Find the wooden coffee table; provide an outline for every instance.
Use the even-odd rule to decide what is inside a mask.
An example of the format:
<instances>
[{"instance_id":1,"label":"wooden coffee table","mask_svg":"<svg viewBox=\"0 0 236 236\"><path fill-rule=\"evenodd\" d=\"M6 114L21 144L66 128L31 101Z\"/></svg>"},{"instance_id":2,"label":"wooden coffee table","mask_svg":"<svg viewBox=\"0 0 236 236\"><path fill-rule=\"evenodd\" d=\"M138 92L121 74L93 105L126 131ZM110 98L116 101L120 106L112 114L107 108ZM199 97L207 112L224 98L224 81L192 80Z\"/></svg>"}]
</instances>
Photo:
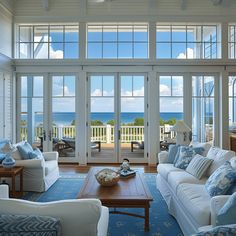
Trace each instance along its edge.
<instances>
[{"instance_id":1,"label":"wooden coffee table","mask_svg":"<svg viewBox=\"0 0 236 236\"><path fill-rule=\"evenodd\" d=\"M136 176L123 179L120 179L118 183L111 187L106 187L99 185L95 178L95 174L103 168L94 167L90 169L90 170L87 176L84 184L78 195L78 198L96 198L100 199L103 205L115 209L109 213L120 214L124 214L137 217L143 218L145 219L145 223L144 227L145 231L149 231L149 213L150 203L153 199L142 177L138 171L136 174ZM144 215L139 215L131 213L118 211L117 212L116 208L144 208Z\"/></svg>"}]
</instances>

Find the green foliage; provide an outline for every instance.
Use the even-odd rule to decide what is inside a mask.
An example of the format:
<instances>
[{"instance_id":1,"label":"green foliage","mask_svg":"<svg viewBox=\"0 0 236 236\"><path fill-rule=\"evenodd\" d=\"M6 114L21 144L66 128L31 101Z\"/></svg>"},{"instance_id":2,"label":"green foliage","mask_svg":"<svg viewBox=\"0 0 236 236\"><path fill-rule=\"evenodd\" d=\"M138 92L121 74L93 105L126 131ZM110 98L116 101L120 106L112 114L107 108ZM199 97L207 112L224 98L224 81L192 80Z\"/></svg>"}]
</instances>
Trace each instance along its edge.
<instances>
[{"instance_id":1,"label":"green foliage","mask_svg":"<svg viewBox=\"0 0 236 236\"><path fill-rule=\"evenodd\" d=\"M172 125L174 125L176 122L176 118L173 118L169 120L168 119L167 124Z\"/></svg>"},{"instance_id":2,"label":"green foliage","mask_svg":"<svg viewBox=\"0 0 236 236\"><path fill-rule=\"evenodd\" d=\"M103 125L103 122L99 120L92 120L91 122L91 126L99 126Z\"/></svg>"},{"instance_id":3,"label":"green foliage","mask_svg":"<svg viewBox=\"0 0 236 236\"><path fill-rule=\"evenodd\" d=\"M26 126L27 124L26 120L21 120L20 124L22 125L20 126Z\"/></svg>"},{"instance_id":4,"label":"green foliage","mask_svg":"<svg viewBox=\"0 0 236 236\"><path fill-rule=\"evenodd\" d=\"M115 122L112 118L112 120L110 120L106 123L112 126L116 125L115 124Z\"/></svg>"},{"instance_id":5,"label":"green foliage","mask_svg":"<svg viewBox=\"0 0 236 236\"><path fill-rule=\"evenodd\" d=\"M143 126L144 124L144 118L135 118L134 123L135 126Z\"/></svg>"},{"instance_id":6,"label":"green foliage","mask_svg":"<svg viewBox=\"0 0 236 236\"><path fill-rule=\"evenodd\" d=\"M165 122L165 120L161 118L160 119L160 126L164 126Z\"/></svg>"}]
</instances>

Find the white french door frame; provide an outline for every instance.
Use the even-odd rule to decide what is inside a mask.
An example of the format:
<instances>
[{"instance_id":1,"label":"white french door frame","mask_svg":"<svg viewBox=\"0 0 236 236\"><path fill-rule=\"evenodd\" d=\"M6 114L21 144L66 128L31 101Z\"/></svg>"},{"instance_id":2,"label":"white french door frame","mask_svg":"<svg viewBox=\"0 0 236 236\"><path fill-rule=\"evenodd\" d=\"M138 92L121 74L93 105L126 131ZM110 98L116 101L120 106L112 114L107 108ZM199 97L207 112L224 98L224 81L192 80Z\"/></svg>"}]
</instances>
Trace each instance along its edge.
<instances>
[{"instance_id":1,"label":"white french door frame","mask_svg":"<svg viewBox=\"0 0 236 236\"><path fill-rule=\"evenodd\" d=\"M121 154L120 133L120 129L121 99L121 76L127 75L138 76L144 76L144 89L145 87L144 96L144 131L145 143L148 143L147 116L147 92L148 88L147 83L147 73L143 73L135 72L136 73L128 72L121 72L123 73L115 72L89 72L87 75L87 95L88 93L87 100L87 132L88 136L87 145L87 163L121 163L124 157L123 158ZM91 122L90 116L91 110L91 76L114 76L114 119L116 120L114 130L114 156L109 158L97 157L91 157L91 148L90 144L91 134L90 122ZM144 154L143 158L134 158L130 159L130 163L148 163L148 157L147 146L149 145L144 145Z\"/></svg>"}]
</instances>

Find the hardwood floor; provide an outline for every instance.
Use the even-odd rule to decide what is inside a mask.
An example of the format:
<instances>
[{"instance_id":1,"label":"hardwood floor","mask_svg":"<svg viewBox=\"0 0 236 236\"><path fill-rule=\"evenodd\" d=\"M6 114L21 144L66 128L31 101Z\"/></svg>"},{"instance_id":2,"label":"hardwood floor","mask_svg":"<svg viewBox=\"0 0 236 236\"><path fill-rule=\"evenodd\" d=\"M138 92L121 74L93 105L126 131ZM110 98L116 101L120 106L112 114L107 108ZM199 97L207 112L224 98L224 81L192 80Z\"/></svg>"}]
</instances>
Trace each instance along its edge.
<instances>
[{"instance_id":1,"label":"hardwood floor","mask_svg":"<svg viewBox=\"0 0 236 236\"><path fill-rule=\"evenodd\" d=\"M86 173L89 171L90 167L95 166L104 166L115 167L119 168L120 165L118 164L88 164L87 166L83 166L75 164L59 164L59 168L61 173L65 173L69 174L76 173ZM142 172L147 173L157 173L157 169L156 166L150 166L146 164L133 164L135 165L131 165L131 168L137 169Z\"/></svg>"}]
</instances>

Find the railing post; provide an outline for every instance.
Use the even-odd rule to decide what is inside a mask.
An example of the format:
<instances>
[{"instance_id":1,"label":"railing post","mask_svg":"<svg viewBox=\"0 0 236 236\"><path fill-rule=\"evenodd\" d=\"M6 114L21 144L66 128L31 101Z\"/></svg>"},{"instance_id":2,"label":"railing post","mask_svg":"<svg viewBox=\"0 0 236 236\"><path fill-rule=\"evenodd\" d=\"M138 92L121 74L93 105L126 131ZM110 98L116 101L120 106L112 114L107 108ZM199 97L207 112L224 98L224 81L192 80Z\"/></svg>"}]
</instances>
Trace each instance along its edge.
<instances>
[{"instance_id":1,"label":"railing post","mask_svg":"<svg viewBox=\"0 0 236 236\"><path fill-rule=\"evenodd\" d=\"M111 143L111 125L107 124L106 127L106 143Z\"/></svg>"},{"instance_id":2,"label":"railing post","mask_svg":"<svg viewBox=\"0 0 236 236\"><path fill-rule=\"evenodd\" d=\"M58 126L58 138L61 139L62 139L63 135L63 126Z\"/></svg>"}]
</instances>

